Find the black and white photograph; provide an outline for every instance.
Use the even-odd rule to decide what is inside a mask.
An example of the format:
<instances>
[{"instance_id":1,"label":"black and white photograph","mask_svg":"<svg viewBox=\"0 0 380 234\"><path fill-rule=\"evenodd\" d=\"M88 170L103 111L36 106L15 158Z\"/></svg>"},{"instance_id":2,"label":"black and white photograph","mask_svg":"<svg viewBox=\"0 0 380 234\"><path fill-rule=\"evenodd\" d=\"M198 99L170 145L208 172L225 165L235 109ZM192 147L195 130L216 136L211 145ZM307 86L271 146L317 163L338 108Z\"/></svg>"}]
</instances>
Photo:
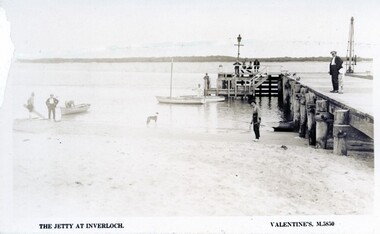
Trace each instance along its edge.
<instances>
[{"instance_id":1,"label":"black and white photograph","mask_svg":"<svg viewBox=\"0 0 380 234\"><path fill-rule=\"evenodd\" d=\"M198 0L0 0L0 233L380 233L376 178L377 126L375 118L379 112L377 70L380 33L377 26L380 2L373 0L318 1Z\"/></svg>"}]
</instances>

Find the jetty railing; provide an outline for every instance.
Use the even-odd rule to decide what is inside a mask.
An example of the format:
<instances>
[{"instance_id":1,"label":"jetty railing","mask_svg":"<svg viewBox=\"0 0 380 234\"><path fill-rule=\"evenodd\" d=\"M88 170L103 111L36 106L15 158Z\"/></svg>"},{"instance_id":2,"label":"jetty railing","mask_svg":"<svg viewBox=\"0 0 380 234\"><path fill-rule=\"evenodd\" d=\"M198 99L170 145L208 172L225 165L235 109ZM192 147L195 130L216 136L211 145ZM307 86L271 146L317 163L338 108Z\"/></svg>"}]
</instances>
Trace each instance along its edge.
<instances>
[{"instance_id":1,"label":"jetty railing","mask_svg":"<svg viewBox=\"0 0 380 234\"><path fill-rule=\"evenodd\" d=\"M216 87L205 90L205 95L221 95L229 97L241 97L243 98L251 96L278 96L278 82L279 76L281 72L282 66L263 66L257 71L253 71L250 69L240 69L238 73L234 72L219 72L218 74Z\"/></svg>"}]
</instances>

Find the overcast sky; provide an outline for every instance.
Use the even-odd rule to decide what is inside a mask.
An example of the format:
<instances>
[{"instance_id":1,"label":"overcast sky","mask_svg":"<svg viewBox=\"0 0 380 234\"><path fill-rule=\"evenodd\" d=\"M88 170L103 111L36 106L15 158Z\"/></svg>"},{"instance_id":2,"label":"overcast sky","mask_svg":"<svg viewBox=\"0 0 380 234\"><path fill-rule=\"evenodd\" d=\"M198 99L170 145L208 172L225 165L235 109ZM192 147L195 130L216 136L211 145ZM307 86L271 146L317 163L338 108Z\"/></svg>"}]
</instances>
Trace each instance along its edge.
<instances>
[{"instance_id":1,"label":"overcast sky","mask_svg":"<svg viewBox=\"0 0 380 234\"><path fill-rule=\"evenodd\" d=\"M291 1L277 0L194 0L188 1L172 0L9 0L2 0L10 23L16 57L106 57L185 56L225 55L236 56L237 49L234 45L239 33L242 37L241 57L266 57L289 56L293 57L314 56L329 56L330 50L337 50L341 56L346 56L350 19L352 15L355 19L355 53L362 57L373 57L375 48L380 37L377 16L380 11L380 0L346 0L342 1L320 0L316 1L296 0Z\"/></svg>"}]
</instances>

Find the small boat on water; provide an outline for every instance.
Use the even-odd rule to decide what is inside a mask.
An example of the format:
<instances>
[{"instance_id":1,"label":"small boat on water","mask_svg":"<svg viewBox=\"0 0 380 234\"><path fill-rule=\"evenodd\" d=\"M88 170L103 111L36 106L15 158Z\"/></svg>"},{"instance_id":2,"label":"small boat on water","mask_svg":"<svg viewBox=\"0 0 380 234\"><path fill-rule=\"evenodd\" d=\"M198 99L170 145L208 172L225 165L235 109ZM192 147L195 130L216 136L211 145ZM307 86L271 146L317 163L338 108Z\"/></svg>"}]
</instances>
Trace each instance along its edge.
<instances>
[{"instance_id":1,"label":"small boat on water","mask_svg":"<svg viewBox=\"0 0 380 234\"><path fill-rule=\"evenodd\" d=\"M223 102L225 101L225 97L223 96L205 96L205 99L207 103L212 102Z\"/></svg>"},{"instance_id":2,"label":"small boat on water","mask_svg":"<svg viewBox=\"0 0 380 234\"><path fill-rule=\"evenodd\" d=\"M279 122L269 123L269 127L270 126L275 130L273 131L286 132L290 132L294 131L294 123L293 121L283 122L285 121L281 121Z\"/></svg>"},{"instance_id":3,"label":"small boat on water","mask_svg":"<svg viewBox=\"0 0 380 234\"><path fill-rule=\"evenodd\" d=\"M223 96L201 96L201 97L194 95L187 95L185 96L181 96L179 97L184 97L189 98L200 99L198 98L204 99L205 103L216 102L221 102L225 101L225 97Z\"/></svg>"},{"instance_id":4,"label":"small boat on water","mask_svg":"<svg viewBox=\"0 0 380 234\"><path fill-rule=\"evenodd\" d=\"M177 104L203 104L206 102L204 98L203 97L189 96L168 97L166 96L156 96L156 98L160 103Z\"/></svg>"},{"instance_id":5,"label":"small boat on water","mask_svg":"<svg viewBox=\"0 0 380 234\"><path fill-rule=\"evenodd\" d=\"M159 103L172 104L204 104L206 101L204 97L196 96L192 95L186 96L172 96L172 90L173 70L173 59L171 62L171 70L170 89L170 96L156 96L156 100L157 99Z\"/></svg>"},{"instance_id":6,"label":"small boat on water","mask_svg":"<svg viewBox=\"0 0 380 234\"><path fill-rule=\"evenodd\" d=\"M79 104L69 107L60 107L61 113L61 115L65 115L74 114L85 112L89 109L91 105L89 104Z\"/></svg>"},{"instance_id":7,"label":"small boat on water","mask_svg":"<svg viewBox=\"0 0 380 234\"><path fill-rule=\"evenodd\" d=\"M204 99L205 104L206 103L211 102L223 102L227 99L223 96L205 96L189 95L184 95L186 96L181 96L179 97L190 98L198 99L200 98Z\"/></svg>"}]
</instances>

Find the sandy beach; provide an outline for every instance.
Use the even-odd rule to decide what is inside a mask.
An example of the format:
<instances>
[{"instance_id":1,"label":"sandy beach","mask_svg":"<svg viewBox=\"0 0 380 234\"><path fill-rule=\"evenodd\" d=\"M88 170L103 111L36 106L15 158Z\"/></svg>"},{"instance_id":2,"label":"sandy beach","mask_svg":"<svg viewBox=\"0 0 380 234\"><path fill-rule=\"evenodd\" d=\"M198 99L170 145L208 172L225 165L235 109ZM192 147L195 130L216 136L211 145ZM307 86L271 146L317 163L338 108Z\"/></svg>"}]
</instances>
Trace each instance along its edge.
<instances>
[{"instance_id":1,"label":"sandy beach","mask_svg":"<svg viewBox=\"0 0 380 234\"><path fill-rule=\"evenodd\" d=\"M277 133L263 127L261 142L253 142L253 133L248 131L235 132L226 130L218 133L206 133L164 128L159 124L148 128L143 125L132 127L119 124L98 124L82 122L51 122L44 120L15 120L13 127L14 211L15 217L70 217L81 216L92 217L107 216L112 217L135 216L253 216L276 215L330 215L373 214L374 198L374 169L373 154L367 153L350 152L348 157L333 155L331 150L322 150L309 146L307 140L299 138L297 133Z\"/></svg>"}]
</instances>

